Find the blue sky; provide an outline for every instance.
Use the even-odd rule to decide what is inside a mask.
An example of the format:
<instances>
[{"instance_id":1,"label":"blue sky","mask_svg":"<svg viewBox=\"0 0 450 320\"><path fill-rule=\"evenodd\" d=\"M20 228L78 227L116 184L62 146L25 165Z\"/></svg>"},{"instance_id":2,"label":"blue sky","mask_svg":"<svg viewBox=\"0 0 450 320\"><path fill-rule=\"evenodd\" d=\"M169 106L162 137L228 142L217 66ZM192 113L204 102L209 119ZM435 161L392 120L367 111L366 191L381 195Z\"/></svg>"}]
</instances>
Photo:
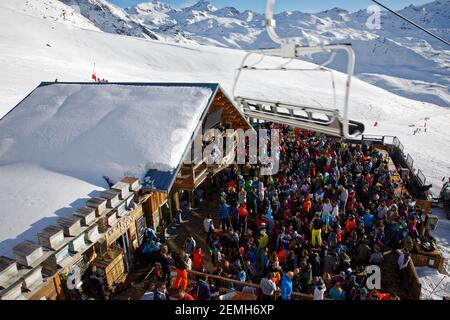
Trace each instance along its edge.
<instances>
[{"instance_id":1,"label":"blue sky","mask_svg":"<svg viewBox=\"0 0 450 320\"><path fill-rule=\"evenodd\" d=\"M351 11L355 11L366 8L373 3L369 0L277 0L276 5L276 11L293 10L298 10L312 12L318 12L336 7L340 7ZM262 13L265 9L266 0L208 0L217 7L232 6L240 10L250 9ZM411 4L419 5L433 1L431 0L381 0L380 2L385 4L395 9L401 9ZM172 5L176 7L180 7L196 3L196 0L163 0L161 1ZM126 7L137 3L148 2L145 0L108 0L111 2L123 7Z\"/></svg>"}]
</instances>

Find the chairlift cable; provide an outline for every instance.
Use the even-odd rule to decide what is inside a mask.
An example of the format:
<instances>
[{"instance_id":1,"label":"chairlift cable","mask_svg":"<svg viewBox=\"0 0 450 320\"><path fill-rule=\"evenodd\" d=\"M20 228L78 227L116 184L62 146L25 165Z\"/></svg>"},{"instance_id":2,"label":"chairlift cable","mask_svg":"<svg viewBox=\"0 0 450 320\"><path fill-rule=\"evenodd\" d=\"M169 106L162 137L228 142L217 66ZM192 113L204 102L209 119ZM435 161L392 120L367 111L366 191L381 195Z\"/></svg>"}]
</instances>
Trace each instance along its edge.
<instances>
[{"instance_id":1,"label":"chairlift cable","mask_svg":"<svg viewBox=\"0 0 450 320\"><path fill-rule=\"evenodd\" d=\"M397 12L391 9L385 5L376 0L370 0L373 2L387 10L402 19L413 25L426 33L436 39L442 42L448 46L450 46L450 42L440 37L423 27L409 19Z\"/></svg>"}]
</instances>

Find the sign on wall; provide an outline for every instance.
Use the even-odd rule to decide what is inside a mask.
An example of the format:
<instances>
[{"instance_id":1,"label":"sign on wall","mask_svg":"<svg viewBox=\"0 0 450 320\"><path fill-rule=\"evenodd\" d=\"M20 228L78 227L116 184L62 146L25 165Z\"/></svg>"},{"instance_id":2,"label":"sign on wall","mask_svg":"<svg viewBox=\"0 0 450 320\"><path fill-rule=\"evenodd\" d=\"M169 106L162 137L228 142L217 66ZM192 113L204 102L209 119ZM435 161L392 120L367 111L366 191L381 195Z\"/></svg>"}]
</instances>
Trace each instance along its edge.
<instances>
[{"instance_id":1,"label":"sign on wall","mask_svg":"<svg viewBox=\"0 0 450 320\"><path fill-rule=\"evenodd\" d=\"M123 217L119 219L118 219L117 223L113 226L106 232L106 236L107 244L108 246L116 240L125 232L126 232L134 221L134 216L129 214L129 215Z\"/></svg>"}]
</instances>

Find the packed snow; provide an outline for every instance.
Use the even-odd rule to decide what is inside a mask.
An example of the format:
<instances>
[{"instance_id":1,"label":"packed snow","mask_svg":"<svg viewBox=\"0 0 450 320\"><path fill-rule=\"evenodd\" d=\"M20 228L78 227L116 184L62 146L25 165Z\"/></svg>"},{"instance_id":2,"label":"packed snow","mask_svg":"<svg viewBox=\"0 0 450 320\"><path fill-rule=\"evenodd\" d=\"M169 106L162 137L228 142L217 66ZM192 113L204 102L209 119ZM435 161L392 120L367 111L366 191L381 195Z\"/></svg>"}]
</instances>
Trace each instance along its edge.
<instances>
[{"instance_id":1,"label":"packed snow","mask_svg":"<svg viewBox=\"0 0 450 320\"><path fill-rule=\"evenodd\" d=\"M194 132L212 94L212 89L204 87L130 86L107 84L100 85L52 84L37 89L24 101L0 122L0 180L8 183L0 201L4 209L0 222L0 254L6 254L13 241L6 241L11 237L24 233L29 235L28 226L35 232L34 223L49 214L67 206L78 198L103 185L102 176L106 175L115 182L126 176L136 176L142 178L149 169L169 171L177 167L189 142L190 134L179 134L173 136L174 132ZM61 189L54 193L56 185ZM68 195L63 193L69 189Z\"/></svg>"},{"instance_id":2,"label":"packed snow","mask_svg":"<svg viewBox=\"0 0 450 320\"><path fill-rule=\"evenodd\" d=\"M41 81L57 79L61 81L89 81L95 61L97 76L116 82L209 82L220 83L230 95L235 73L246 52L237 50L188 44L171 44L100 32L74 28L63 21L59 23L24 13L0 2L0 36L2 47L0 54L0 116L5 114L38 85ZM388 135L398 136L415 161L414 166L423 170L435 193L439 192L442 177L450 173L450 136L447 131L450 120L450 110L428 103L420 102L401 97L354 78L351 91L350 116L355 120L365 122L367 134ZM334 107L330 73L308 72L278 72L273 73L249 72L243 76L237 94L318 106ZM2 133L2 141L0 162L6 166L13 166L24 163L40 170L52 170L55 174L64 175L78 183L81 178L84 189L79 192L69 182L63 185L73 193L66 200L48 207L46 212L30 200L28 210L22 210L21 214L31 211L50 217L57 207L64 208L77 199L85 196L88 191L105 186L97 178L88 179L87 174L77 175L83 170L88 170L87 166L68 159L69 168L67 172L57 167L50 157L36 151L34 146L28 145L34 153ZM343 90L345 86L345 75L334 71L338 91L336 108L342 108ZM105 156L107 162L101 168L105 174L121 172L113 165L108 165L109 158ZM413 135L414 128L422 125L428 116L427 132ZM266 66L281 65L281 59L272 57L265 60ZM297 61L292 66L307 68L314 68L312 63ZM103 138L107 135L106 124L100 123L98 129ZM48 124L59 126L56 122L57 113L48 119ZM25 133L16 132L21 141L26 141ZM38 181L31 172L27 181ZM22 184L16 183L16 195ZM50 132L40 132L41 139ZM58 155L59 159L65 159L66 155ZM124 169L132 171L140 166ZM246 20L251 18L251 14L247 12ZM144 150L140 156L152 151ZM35 109L32 114L43 112ZM118 161L123 160L124 155L119 156ZM2 199L2 205L8 200ZM374 127L376 120L379 125Z\"/></svg>"},{"instance_id":3,"label":"packed snow","mask_svg":"<svg viewBox=\"0 0 450 320\"><path fill-rule=\"evenodd\" d=\"M0 216L0 256L4 255L14 258L12 254L12 248L23 240L31 240L37 242L37 233L51 224L55 224L58 218L71 214L75 210L84 205L86 200L91 196L97 195L96 191L100 191L107 187L106 182L97 177L96 181L87 182L87 181L34 164L26 162L22 163L18 162L9 164L0 165L0 179L4 187L0 195L0 201L2 208Z\"/></svg>"},{"instance_id":4,"label":"packed snow","mask_svg":"<svg viewBox=\"0 0 450 320\"><path fill-rule=\"evenodd\" d=\"M105 170L114 179L119 179L128 173L134 175L141 176L150 168L168 171L177 167L190 138L188 135L173 140L172 135L176 130L193 132L212 94L212 89L204 87L139 86L106 84L100 85L52 84L38 88L24 101L0 122L0 145L6 144L0 152L0 164L6 164L30 161L72 175L82 172L84 180Z\"/></svg>"},{"instance_id":5,"label":"packed snow","mask_svg":"<svg viewBox=\"0 0 450 320\"><path fill-rule=\"evenodd\" d=\"M430 300L428 299L437 300L441 300L445 297L450 297L450 221L447 217L445 210L441 208L432 208L432 214L437 215L439 219L436 231L432 231L432 235L436 240L437 244L445 260L443 273L439 273L437 269L429 267L416 267L417 275L422 286L421 299Z\"/></svg>"},{"instance_id":6,"label":"packed snow","mask_svg":"<svg viewBox=\"0 0 450 320\"><path fill-rule=\"evenodd\" d=\"M432 233L433 236L436 240L438 246L445 259L444 269L444 273L450 276L450 219L448 219L445 210L438 208L433 208L432 213L438 216L439 220L437 229Z\"/></svg>"},{"instance_id":7,"label":"packed snow","mask_svg":"<svg viewBox=\"0 0 450 320\"><path fill-rule=\"evenodd\" d=\"M417 275L418 273L419 280L422 286L421 291L421 295L420 299L425 300L441 300L445 297L450 297L450 276L445 274L440 273L435 269L428 267L416 267Z\"/></svg>"}]
</instances>

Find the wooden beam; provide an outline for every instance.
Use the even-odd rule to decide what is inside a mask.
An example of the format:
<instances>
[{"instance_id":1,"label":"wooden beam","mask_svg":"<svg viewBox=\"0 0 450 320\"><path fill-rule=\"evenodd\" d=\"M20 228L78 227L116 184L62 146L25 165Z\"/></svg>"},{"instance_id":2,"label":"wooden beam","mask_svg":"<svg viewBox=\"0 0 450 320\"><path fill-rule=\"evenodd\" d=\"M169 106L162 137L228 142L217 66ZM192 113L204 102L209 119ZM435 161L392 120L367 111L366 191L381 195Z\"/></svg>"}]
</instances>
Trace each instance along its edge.
<instances>
[{"instance_id":1,"label":"wooden beam","mask_svg":"<svg viewBox=\"0 0 450 320\"><path fill-rule=\"evenodd\" d=\"M192 183L178 183L176 182L173 187L173 190L177 190L175 191L182 190L191 190L195 189L195 185Z\"/></svg>"},{"instance_id":2,"label":"wooden beam","mask_svg":"<svg viewBox=\"0 0 450 320\"><path fill-rule=\"evenodd\" d=\"M192 270L187 270L188 274L190 274L196 276L206 276L211 279L220 280L218 281L230 283L241 286L251 287L257 289L258 291L262 290L260 285L248 282L244 282L230 278L227 278L210 274L207 274ZM313 295L295 292L293 292L291 296L298 299L303 300L312 300L314 299ZM277 295L281 294L281 291L277 288L276 293ZM171 269L173 270L177 269L171 265ZM327 298L326 298L323 300L331 300Z\"/></svg>"}]
</instances>

